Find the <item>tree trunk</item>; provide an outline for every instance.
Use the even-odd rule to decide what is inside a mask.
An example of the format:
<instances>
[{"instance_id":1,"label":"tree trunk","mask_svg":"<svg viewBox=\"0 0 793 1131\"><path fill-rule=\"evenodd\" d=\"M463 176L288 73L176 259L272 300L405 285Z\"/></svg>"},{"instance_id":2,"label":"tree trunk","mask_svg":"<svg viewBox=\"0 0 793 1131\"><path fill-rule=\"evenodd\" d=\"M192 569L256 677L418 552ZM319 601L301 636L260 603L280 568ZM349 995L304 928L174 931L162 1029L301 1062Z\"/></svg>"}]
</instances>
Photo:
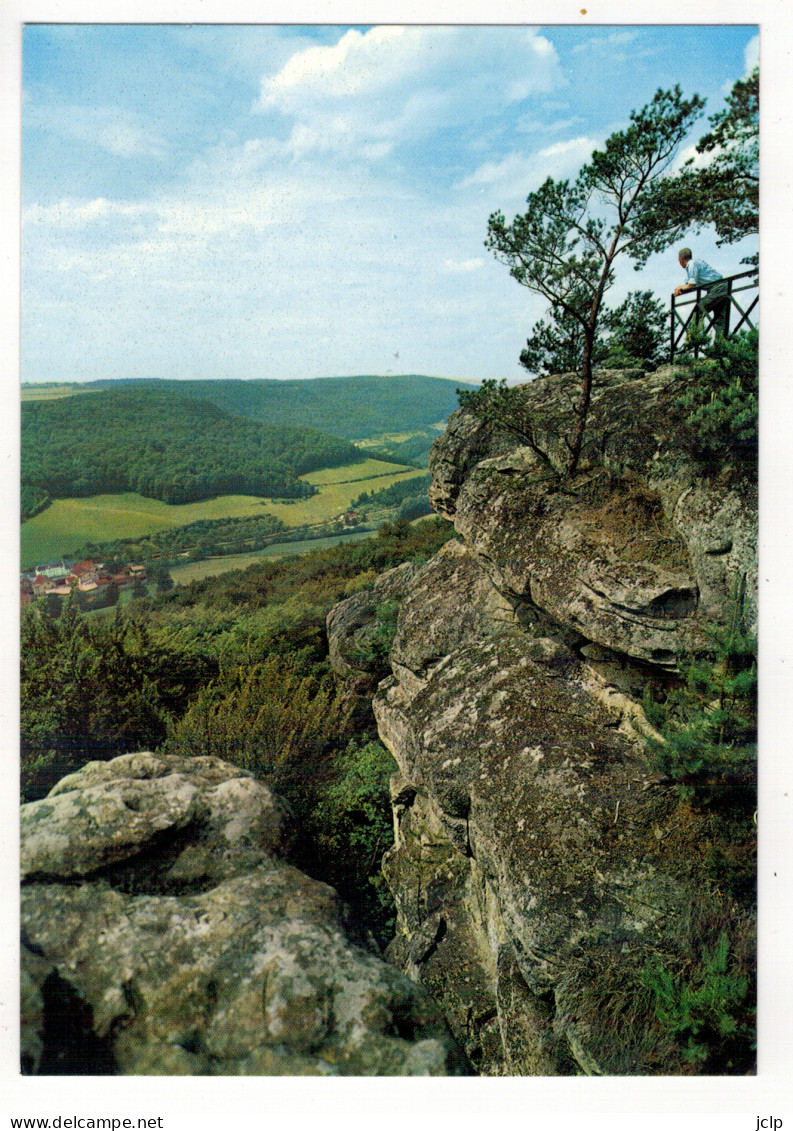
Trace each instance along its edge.
<instances>
[{"instance_id":1,"label":"tree trunk","mask_svg":"<svg viewBox=\"0 0 793 1131\"><path fill-rule=\"evenodd\" d=\"M567 477L571 477L576 471L580 457L591 398L594 339L594 335L586 334L581 373L581 387L580 398L574 409L576 421L573 437L569 448L570 452L565 472Z\"/></svg>"}]
</instances>

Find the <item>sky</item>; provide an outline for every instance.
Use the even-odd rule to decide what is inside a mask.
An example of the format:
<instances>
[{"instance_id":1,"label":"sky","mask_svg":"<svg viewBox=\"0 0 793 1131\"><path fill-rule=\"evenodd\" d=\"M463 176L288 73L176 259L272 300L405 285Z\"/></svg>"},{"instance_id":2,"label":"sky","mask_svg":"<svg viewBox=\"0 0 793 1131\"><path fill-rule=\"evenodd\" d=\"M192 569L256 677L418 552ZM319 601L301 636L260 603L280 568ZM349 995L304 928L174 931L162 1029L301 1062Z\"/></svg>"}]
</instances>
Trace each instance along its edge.
<instances>
[{"instance_id":1,"label":"sky","mask_svg":"<svg viewBox=\"0 0 793 1131\"><path fill-rule=\"evenodd\" d=\"M678 84L707 98L710 114L758 58L756 26L320 26L40 24L24 29L22 119L22 380L80 381L112 377L230 378L299 378L361 373L422 373L468 379L526 377L517 360L533 323L545 313L543 301L515 282L484 247L488 217L496 209L511 219L546 177L573 177L599 144L660 88ZM638 275L627 262L619 273L609 301L618 302L631 289L650 287L665 299L682 278L672 250ZM696 253L726 274L739 270L743 246L717 248L709 234L691 238Z\"/></svg>"}]
</instances>

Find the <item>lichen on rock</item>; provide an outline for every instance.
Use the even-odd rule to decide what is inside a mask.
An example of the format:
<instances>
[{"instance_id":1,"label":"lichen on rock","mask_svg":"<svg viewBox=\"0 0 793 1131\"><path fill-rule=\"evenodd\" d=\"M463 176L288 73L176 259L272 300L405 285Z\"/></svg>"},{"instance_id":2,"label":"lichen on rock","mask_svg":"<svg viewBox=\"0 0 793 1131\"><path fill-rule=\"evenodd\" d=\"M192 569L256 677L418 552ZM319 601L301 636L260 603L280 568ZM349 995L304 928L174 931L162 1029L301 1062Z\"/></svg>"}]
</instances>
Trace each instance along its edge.
<instances>
[{"instance_id":1,"label":"lichen on rock","mask_svg":"<svg viewBox=\"0 0 793 1131\"><path fill-rule=\"evenodd\" d=\"M468 1072L467 1064L437 1007L417 985L348 935L345 909L332 888L308 877L286 862L292 823L287 807L251 776L217 759L137 754L89 765L60 783L47 798L22 808L22 852L26 878L22 894L23 962L23 1069L28 1072L113 1072L138 1075L442 1075ZM68 1034L58 1030L58 1013L73 1017Z\"/></svg>"},{"instance_id":2,"label":"lichen on rock","mask_svg":"<svg viewBox=\"0 0 793 1131\"><path fill-rule=\"evenodd\" d=\"M673 1071L669 1042L640 1017L650 1015L641 970L659 955L673 954L707 922L711 931L729 920L743 941L753 932L747 909L702 884L699 869L712 827L709 816L686 807L648 760L642 736L654 733L642 707L644 695L674 679L679 662L706 646L713 627L728 622L736 584L743 586L749 625L756 614L756 493L735 468L708 477L680 448L669 411L677 374L668 366L653 375L602 373L596 388L580 470L573 480L562 481L528 448L460 409L433 448L431 499L437 512L453 521L459 536L414 575L402 597L389 677L382 682L373 701L380 735L400 766L391 788L397 838L383 865L398 908L397 935L388 952L394 962L433 993L478 1072L487 1074L642 1073ZM569 408L564 377L535 382L525 388L526 401L541 406L551 455Z\"/></svg>"}]
</instances>

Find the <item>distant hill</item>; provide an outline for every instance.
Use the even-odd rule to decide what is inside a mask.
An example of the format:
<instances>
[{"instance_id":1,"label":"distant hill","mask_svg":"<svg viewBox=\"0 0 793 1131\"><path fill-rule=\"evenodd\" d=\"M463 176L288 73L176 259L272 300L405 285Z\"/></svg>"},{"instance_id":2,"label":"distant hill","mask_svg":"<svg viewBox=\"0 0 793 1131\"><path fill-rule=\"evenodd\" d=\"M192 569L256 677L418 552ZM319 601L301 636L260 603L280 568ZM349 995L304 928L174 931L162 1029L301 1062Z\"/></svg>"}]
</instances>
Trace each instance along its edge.
<instances>
[{"instance_id":1,"label":"distant hill","mask_svg":"<svg viewBox=\"0 0 793 1131\"><path fill-rule=\"evenodd\" d=\"M349 440L371 437L386 432L403 432L426 429L444 419L458 407L454 382L444 378L415 375L378 376L363 375L299 380L177 380L156 379L108 380L88 383L84 389L154 388L184 397L209 401L221 409L250 419L273 424L311 428Z\"/></svg>"},{"instance_id":2,"label":"distant hill","mask_svg":"<svg viewBox=\"0 0 793 1131\"><path fill-rule=\"evenodd\" d=\"M83 497L101 493L134 492L171 504L192 502L228 493L298 498L312 494L314 489L297 477L308 472L358 461L361 453L344 440L312 429L257 422L233 415L207 400L187 397L184 383L172 382L168 388L117 386L88 397L76 396L22 403L21 445L23 518L37 512L52 498ZM170 390L178 384L178 395Z\"/></svg>"}]
</instances>

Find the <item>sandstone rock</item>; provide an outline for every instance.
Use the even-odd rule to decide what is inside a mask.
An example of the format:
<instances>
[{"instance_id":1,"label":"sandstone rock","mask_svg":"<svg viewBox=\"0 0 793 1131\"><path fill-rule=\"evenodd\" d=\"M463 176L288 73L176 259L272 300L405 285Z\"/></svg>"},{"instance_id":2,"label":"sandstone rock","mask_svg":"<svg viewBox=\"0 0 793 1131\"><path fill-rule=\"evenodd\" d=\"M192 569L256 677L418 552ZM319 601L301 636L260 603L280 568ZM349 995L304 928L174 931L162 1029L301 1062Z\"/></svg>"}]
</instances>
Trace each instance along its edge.
<instances>
[{"instance_id":1,"label":"sandstone rock","mask_svg":"<svg viewBox=\"0 0 793 1131\"><path fill-rule=\"evenodd\" d=\"M414 566L406 562L380 575L371 587L361 590L333 607L326 618L326 627L331 665L337 677L345 684L348 698L352 701L359 697L369 699L379 680L389 672L387 656L381 649L373 648L374 635L378 627L377 608L389 601L399 601L414 574Z\"/></svg>"},{"instance_id":2,"label":"sandstone rock","mask_svg":"<svg viewBox=\"0 0 793 1131\"><path fill-rule=\"evenodd\" d=\"M630 653L646 657L652 646L667 648L678 621L688 620L686 641L696 640L696 622L680 591L692 581L687 548L655 496L645 504L655 532L644 528L641 491L611 506L596 490L579 499L532 496L524 483L501 494L484 485L456 484L455 521L467 544L450 543L417 573L401 603L398 632L391 652L393 677L381 683L374 704L380 735L400 766L391 786L397 839L383 866L398 909L397 937L389 949L391 959L432 993L478 1072L490 1075L653 1071L663 1060L640 1033L621 1045L593 1022L597 1002L611 1001L599 978L617 967L638 987L643 964L676 945L700 896L697 868L702 822L692 814L680 814L677 796L652 773L637 734L650 730L639 701L650 671L667 663L635 664ZM577 621L570 618L574 588L596 569L620 600L589 605ZM628 604L665 599L662 615L629 614ZM552 550L567 551L563 569L552 574ZM501 455L499 475L513 457Z\"/></svg>"},{"instance_id":3,"label":"sandstone rock","mask_svg":"<svg viewBox=\"0 0 793 1131\"><path fill-rule=\"evenodd\" d=\"M23 807L23 856L28 880L22 894L24 1014L23 1051L25 1071L69 1070L168 1075L352 1074L441 1075L468 1072L465 1060L428 995L376 954L350 941L343 906L331 887L310 879L273 854L284 846L285 810L264 785L217 759L165 757L143 754L91 765L60 783L46 800ZM74 1014L70 1048L53 1048L53 1017L66 1009Z\"/></svg>"},{"instance_id":4,"label":"sandstone rock","mask_svg":"<svg viewBox=\"0 0 793 1131\"><path fill-rule=\"evenodd\" d=\"M156 861L138 862L138 882L159 883L161 890L186 884L215 882L257 862L263 852L287 853L293 825L287 807L248 773L212 757L187 758L141 753L121 756L109 762L92 762L60 781L46 798L23 806L21 821L21 867L23 879L81 877L156 851Z\"/></svg>"},{"instance_id":5,"label":"sandstone rock","mask_svg":"<svg viewBox=\"0 0 793 1131\"><path fill-rule=\"evenodd\" d=\"M708 480L676 447L669 423L671 398L676 394L675 371L670 368L639 378L628 378L617 372L598 373L581 470L572 482L559 482L531 451L503 433L488 434L466 411L458 410L432 451L430 497L438 513L449 517L502 596L537 607L561 628L577 633L581 643L593 642L641 662L669 668L704 641L704 625L726 621L736 584L744 584L750 628L756 613L756 500L743 479L728 473L722 481ZM526 402L540 406L549 423L544 443L551 450L569 421L570 376L561 376L525 385Z\"/></svg>"},{"instance_id":6,"label":"sandstone rock","mask_svg":"<svg viewBox=\"0 0 793 1131\"><path fill-rule=\"evenodd\" d=\"M450 541L415 575L410 587L410 601L401 608L397 632L390 654L392 663L408 668L416 674L448 654L462 639L484 638L494 630L516 622L517 616L516 608L492 586L471 551L462 542Z\"/></svg>"}]
</instances>

